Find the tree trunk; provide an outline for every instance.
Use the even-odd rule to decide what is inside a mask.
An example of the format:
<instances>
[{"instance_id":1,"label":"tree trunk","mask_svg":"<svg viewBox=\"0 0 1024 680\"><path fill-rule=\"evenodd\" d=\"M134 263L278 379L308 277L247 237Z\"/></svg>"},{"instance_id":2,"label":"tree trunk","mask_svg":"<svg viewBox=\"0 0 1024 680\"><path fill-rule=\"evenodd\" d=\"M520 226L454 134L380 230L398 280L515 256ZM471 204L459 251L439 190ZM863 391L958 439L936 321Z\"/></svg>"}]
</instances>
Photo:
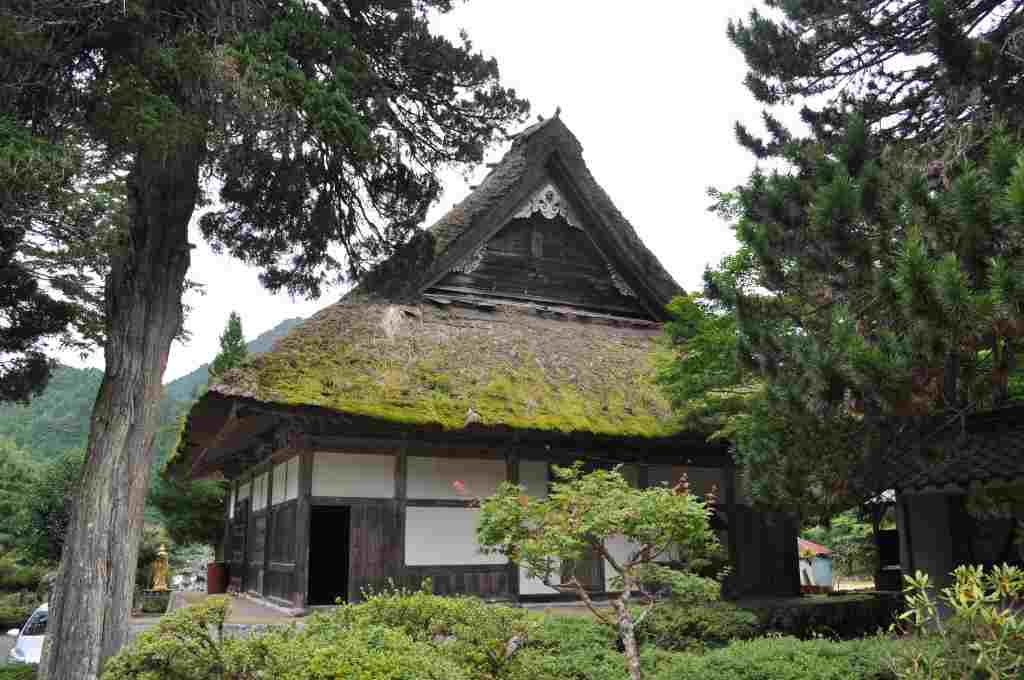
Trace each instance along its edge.
<instances>
[{"instance_id":1,"label":"tree trunk","mask_svg":"<svg viewBox=\"0 0 1024 680\"><path fill-rule=\"evenodd\" d=\"M642 676L639 651L636 638L634 621L627 605L628 593L633 584L625 583L625 595L612 599L611 603L616 613L619 635L624 647L627 670L631 680L642 680Z\"/></svg>"},{"instance_id":2,"label":"tree trunk","mask_svg":"<svg viewBox=\"0 0 1024 680\"><path fill-rule=\"evenodd\" d=\"M93 680L100 675L104 661L125 642L135 579L135 572L162 380L171 341L179 332L182 321L181 297L189 259L188 225L198 197L198 176L202 146L182 144L171 157L153 157L139 151L128 179L127 222L120 250L113 257L106 292L105 374L93 410L85 465L68 530L50 609L47 639L38 675L41 680Z\"/></svg>"}]
</instances>

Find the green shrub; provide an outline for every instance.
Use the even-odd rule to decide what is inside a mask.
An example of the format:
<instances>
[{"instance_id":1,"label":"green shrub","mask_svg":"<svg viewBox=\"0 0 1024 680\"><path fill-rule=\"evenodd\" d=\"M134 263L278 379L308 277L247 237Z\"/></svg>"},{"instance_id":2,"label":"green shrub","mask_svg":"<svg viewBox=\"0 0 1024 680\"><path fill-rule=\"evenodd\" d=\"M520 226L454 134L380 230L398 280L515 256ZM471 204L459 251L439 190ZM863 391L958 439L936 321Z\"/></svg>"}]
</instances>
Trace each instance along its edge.
<instances>
[{"instance_id":1,"label":"green shrub","mask_svg":"<svg viewBox=\"0 0 1024 680\"><path fill-rule=\"evenodd\" d=\"M20 564L10 555L0 556L0 591L34 591L38 589L41 580L47 570L46 566Z\"/></svg>"},{"instance_id":2,"label":"green shrub","mask_svg":"<svg viewBox=\"0 0 1024 680\"><path fill-rule=\"evenodd\" d=\"M483 678L512 676L518 674L519 652L529 641L538 624L537 619L521 609L498 605L489 605L474 597L444 597L431 594L429 581L419 590L393 589L364 593L366 599L359 604L347 605L308 624L314 628L322 625L360 629L375 625L385 626L399 631L420 642L440 645L445 653L477 676Z\"/></svg>"},{"instance_id":3,"label":"green shrub","mask_svg":"<svg viewBox=\"0 0 1024 680\"><path fill-rule=\"evenodd\" d=\"M32 613L39 603L34 592L23 592L21 593L12 593L0 594L0 633L16 627L21 627Z\"/></svg>"},{"instance_id":4,"label":"green shrub","mask_svg":"<svg viewBox=\"0 0 1024 680\"><path fill-rule=\"evenodd\" d=\"M1024 677L1024 569L1004 565L995 567L986 574L981 566L960 566L953 572L954 580L951 586L942 590L939 599L948 613L940 616L938 603L931 596L932 585L927 575L919 571L914 577L906 576L908 611L901 616L928 646L901 651L894 664L898 677L905 680L948 679L971 677L998 678Z\"/></svg>"},{"instance_id":5,"label":"green shrub","mask_svg":"<svg viewBox=\"0 0 1024 680\"><path fill-rule=\"evenodd\" d=\"M821 639L807 640L785 637L771 637L739 642L700 655L684 654L664 655L659 658L659 666L653 677L657 680L889 680L896 677L890 669L890 660L904 641L878 637L840 642Z\"/></svg>"},{"instance_id":6,"label":"green shrub","mask_svg":"<svg viewBox=\"0 0 1024 680\"><path fill-rule=\"evenodd\" d=\"M762 630L803 639L826 637L838 639L856 639L889 629L902 609L902 599L896 596L884 596L868 594L833 596L808 596L798 599L773 601L763 604L748 604L744 606L757 614Z\"/></svg>"},{"instance_id":7,"label":"green shrub","mask_svg":"<svg viewBox=\"0 0 1024 680\"><path fill-rule=\"evenodd\" d=\"M37 666L33 664L26 664L19 663L15 664L0 665L0 680L35 680L37 670Z\"/></svg>"},{"instance_id":8,"label":"green shrub","mask_svg":"<svg viewBox=\"0 0 1024 680\"><path fill-rule=\"evenodd\" d=\"M589 617L548 615L544 617L526 649L522 653L521 665L532 673L529 677L538 680L558 679L581 680L622 680L627 677L624 656L617 649L617 642L614 632L607 626L594 621Z\"/></svg>"},{"instance_id":9,"label":"green shrub","mask_svg":"<svg viewBox=\"0 0 1024 680\"><path fill-rule=\"evenodd\" d=\"M737 607L731 603L722 601L699 604L670 601L659 605L645 618L638 631L638 637L642 643L654 645L661 649L672 651L701 652L713 648L721 647L733 641L750 639L759 635L760 629L757 616L751 612Z\"/></svg>"},{"instance_id":10,"label":"green shrub","mask_svg":"<svg viewBox=\"0 0 1024 680\"><path fill-rule=\"evenodd\" d=\"M181 678L193 680L218 680L261 677L289 680L308 680L326 678L345 678L349 680L469 680L469 676L443 652L443 647L415 640L402 631L378 625L354 628L329 615L315 615L304 628L277 628L249 638L224 638L222 633L229 606L228 597L216 597L166 615L157 625L143 633L108 662L102 680L171 680Z\"/></svg>"}]
</instances>

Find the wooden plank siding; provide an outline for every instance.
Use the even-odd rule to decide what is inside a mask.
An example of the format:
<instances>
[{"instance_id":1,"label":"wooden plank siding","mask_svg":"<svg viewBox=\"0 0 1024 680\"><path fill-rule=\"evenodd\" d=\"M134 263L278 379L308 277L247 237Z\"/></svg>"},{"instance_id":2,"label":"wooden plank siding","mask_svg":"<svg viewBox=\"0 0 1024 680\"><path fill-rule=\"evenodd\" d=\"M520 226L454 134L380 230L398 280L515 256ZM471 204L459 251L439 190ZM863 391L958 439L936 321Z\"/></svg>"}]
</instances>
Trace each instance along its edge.
<instances>
[{"instance_id":1,"label":"wooden plank siding","mask_svg":"<svg viewBox=\"0 0 1024 680\"><path fill-rule=\"evenodd\" d=\"M571 226L560 216L549 220L538 213L529 218L513 220L488 241L478 264L470 271L452 271L440 280L429 292L452 295L463 293L498 298L567 305L619 315L648 318L649 314L634 296L625 295L614 285L608 263L585 232Z\"/></svg>"}]
</instances>

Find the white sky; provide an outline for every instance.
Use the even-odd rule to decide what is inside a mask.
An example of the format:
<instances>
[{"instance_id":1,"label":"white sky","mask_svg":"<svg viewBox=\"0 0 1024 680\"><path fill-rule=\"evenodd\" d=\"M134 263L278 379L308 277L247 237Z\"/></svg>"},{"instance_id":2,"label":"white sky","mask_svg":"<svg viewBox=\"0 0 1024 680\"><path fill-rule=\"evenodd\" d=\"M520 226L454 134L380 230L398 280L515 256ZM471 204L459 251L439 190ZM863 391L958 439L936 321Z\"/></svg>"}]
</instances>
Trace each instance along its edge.
<instances>
[{"instance_id":1,"label":"white sky","mask_svg":"<svg viewBox=\"0 0 1024 680\"><path fill-rule=\"evenodd\" d=\"M729 226L707 211L706 187L730 188L746 179L756 161L734 141L733 124L738 119L757 127L760 107L742 84L745 71L742 58L725 36L727 19L745 16L755 0L636 0L628 6L607 0L471 0L438 21L437 28L450 35L465 27L476 49L498 60L504 83L532 102L531 123L538 113L548 117L560 106L563 120L580 140L588 167L651 250L685 289L699 289L702 271L735 247ZM214 256L196 231L189 277L206 284L205 296L191 295L185 300L195 308L187 322L190 342L173 344L164 382L177 378L216 356L219 336L232 309L240 313L247 340L289 317L308 316L339 298L340 290L331 291L315 302L267 293L257 281L257 271L226 255ZM446 174L446 192L427 220L429 225L470 191L460 173ZM103 367L99 353L83 363ZM481 166L470 180L475 184L487 171ZM506 148L493 149L488 160L497 160ZM84 365L76 357L63 357L69 364Z\"/></svg>"}]
</instances>

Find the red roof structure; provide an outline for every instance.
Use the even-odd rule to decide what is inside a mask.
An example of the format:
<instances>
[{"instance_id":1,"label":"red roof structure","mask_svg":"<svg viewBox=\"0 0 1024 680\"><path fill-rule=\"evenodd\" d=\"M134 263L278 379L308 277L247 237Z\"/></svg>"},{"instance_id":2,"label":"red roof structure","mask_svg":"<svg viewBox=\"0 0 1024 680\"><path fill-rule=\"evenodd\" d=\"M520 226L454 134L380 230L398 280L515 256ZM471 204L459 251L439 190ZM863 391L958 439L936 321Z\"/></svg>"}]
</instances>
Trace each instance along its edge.
<instances>
[{"instance_id":1,"label":"red roof structure","mask_svg":"<svg viewBox=\"0 0 1024 680\"><path fill-rule=\"evenodd\" d=\"M805 539L798 537L798 554L802 555L808 553L812 553L816 556L820 555L829 556L833 553L829 548Z\"/></svg>"}]
</instances>

